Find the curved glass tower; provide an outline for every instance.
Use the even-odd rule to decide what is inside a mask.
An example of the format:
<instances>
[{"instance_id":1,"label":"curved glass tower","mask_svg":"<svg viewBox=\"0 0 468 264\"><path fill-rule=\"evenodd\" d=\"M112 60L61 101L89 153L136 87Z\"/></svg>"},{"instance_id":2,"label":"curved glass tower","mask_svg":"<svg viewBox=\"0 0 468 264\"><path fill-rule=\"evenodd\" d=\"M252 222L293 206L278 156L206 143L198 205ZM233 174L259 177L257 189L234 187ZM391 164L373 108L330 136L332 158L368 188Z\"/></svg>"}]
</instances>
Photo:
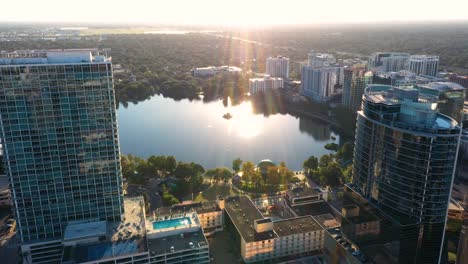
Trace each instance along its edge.
<instances>
[{"instance_id":1,"label":"curved glass tower","mask_svg":"<svg viewBox=\"0 0 468 264\"><path fill-rule=\"evenodd\" d=\"M353 183L350 187L389 221L384 227L391 225L395 228L387 232L400 235L393 247L399 263L439 263L444 230L460 135L460 128L455 120L437 112L437 98L421 94L417 89L377 85L369 85L363 97L362 110L358 112L354 154Z\"/></svg>"}]
</instances>

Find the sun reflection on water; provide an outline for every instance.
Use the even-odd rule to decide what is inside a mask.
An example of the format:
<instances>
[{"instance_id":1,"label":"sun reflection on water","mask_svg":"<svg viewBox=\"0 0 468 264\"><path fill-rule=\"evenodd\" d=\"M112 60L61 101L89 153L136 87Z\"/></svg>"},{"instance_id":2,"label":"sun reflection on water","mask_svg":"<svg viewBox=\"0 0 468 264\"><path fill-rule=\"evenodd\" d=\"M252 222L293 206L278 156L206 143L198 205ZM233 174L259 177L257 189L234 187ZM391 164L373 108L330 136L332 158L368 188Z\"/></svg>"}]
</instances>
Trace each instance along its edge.
<instances>
[{"instance_id":1,"label":"sun reflection on water","mask_svg":"<svg viewBox=\"0 0 468 264\"><path fill-rule=\"evenodd\" d=\"M229 136L234 132L238 136L242 138L249 139L256 137L262 133L263 123L261 119L253 114L253 110L251 102L244 102L236 106L230 110L233 116L233 119L229 120L228 131Z\"/></svg>"}]
</instances>

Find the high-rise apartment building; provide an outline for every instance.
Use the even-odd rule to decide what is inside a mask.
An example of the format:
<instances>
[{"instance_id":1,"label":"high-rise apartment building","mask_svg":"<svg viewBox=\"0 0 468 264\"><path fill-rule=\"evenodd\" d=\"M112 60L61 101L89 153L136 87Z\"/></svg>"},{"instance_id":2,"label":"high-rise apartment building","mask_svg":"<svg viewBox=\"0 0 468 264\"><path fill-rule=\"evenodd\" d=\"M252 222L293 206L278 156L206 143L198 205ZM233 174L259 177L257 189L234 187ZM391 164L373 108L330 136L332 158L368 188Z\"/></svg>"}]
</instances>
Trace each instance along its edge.
<instances>
[{"instance_id":1,"label":"high-rise apartment building","mask_svg":"<svg viewBox=\"0 0 468 264\"><path fill-rule=\"evenodd\" d=\"M249 91L251 94L255 94L259 92L264 92L278 89L279 88L283 88L284 84L284 82L282 78L273 78L269 76L266 76L262 78L253 78L249 79Z\"/></svg>"},{"instance_id":2,"label":"high-rise apartment building","mask_svg":"<svg viewBox=\"0 0 468 264\"><path fill-rule=\"evenodd\" d=\"M372 73L366 71L365 67L349 67L344 69L344 80L342 96L342 104L347 108L354 112L360 108L362 100L362 96L367 85L372 82Z\"/></svg>"},{"instance_id":3,"label":"high-rise apartment building","mask_svg":"<svg viewBox=\"0 0 468 264\"><path fill-rule=\"evenodd\" d=\"M331 97L336 94L335 86L337 83L337 72L336 67L326 67L316 68L308 66L304 66L302 69L301 84L301 94L313 100L318 101L328 101Z\"/></svg>"},{"instance_id":4,"label":"high-rise apartment building","mask_svg":"<svg viewBox=\"0 0 468 264\"><path fill-rule=\"evenodd\" d=\"M448 79L449 79L450 82L453 82L459 84L464 87L468 89L468 76L462 76L454 74L450 74ZM467 99L468 101L468 91L465 95L465 99Z\"/></svg>"},{"instance_id":5,"label":"high-rise apartment building","mask_svg":"<svg viewBox=\"0 0 468 264\"><path fill-rule=\"evenodd\" d=\"M465 93L465 88L458 84L450 82L433 82L423 85L416 85L422 95L431 96L435 96L438 100L438 104L437 106L440 112L441 113L449 116L454 119L458 122L462 121Z\"/></svg>"},{"instance_id":6,"label":"high-rise apartment building","mask_svg":"<svg viewBox=\"0 0 468 264\"><path fill-rule=\"evenodd\" d=\"M1 136L4 148L6 168L10 179L20 239L24 243L61 237L68 222L90 219L109 220L119 220L123 214L122 179L120 168L118 136L111 64L110 60L96 51L84 50L21 51L0 53L0 100Z\"/></svg>"},{"instance_id":7,"label":"high-rise apartment building","mask_svg":"<svg viewBox=\"0 0 468 264\"><path fill-rule=\"evenodd\" d=\"M277 77L285 79L289 79L289 58L281 56L276 56L278 57L268 57L266 60L266 74L272 77Z\"/></svg>"},{"instance_id":8,"label":"high-rise apartment building","mask_svg":"<svg viewBox=\"0 0 468 264\"><path fill-rule=\"evenodd\" d=\"M371 54L368 61L368 69L372 71L379 72L397 72L406 69L408 61L410 57L409 53L387 52L376 52Z\"/></svg>"},{"instance_id":9,"label":"high-rise apartment building","mask_svg":"<svg viewBox=\"0 0 468 264\"><path fill-rule=\"evenodd\" d=\"M169 215L146 220L143 197L123 198L121 167L111 61L106 50L46 50L39 51L0 52L0 107L1 135L7 172L12 190L12 197L21 243L21 256L24 263L40 264L71 263L101 264L134 263L209 263L209 247L195 210L181 222L181 215ZM168 222L181 223L173 228Z\"/></svg>"},{"instance_id":10,"label":"high-rise apartment building","mask_svg":"<svg viewBox=\"0 0 468 264\"><path fill-rule=\"evenodd\" d=\"M439 56L425 55L412 55L409 60L408 65L408 70L418 75L425 75L435 77L437 77L438 73L439 63Z\"/></svg>"},{"instance_id":11,"label":"high-rise apartment building","mask_svg":"<svg viewBox=\"0 0 468 264\"><path fill-rule=\"evenodd\" d=\"M336 61L335 57L331 54L321 53L317 53L311 50L308 54L308 66L315 68L320 67L331 66L331 65L336 63Z\"/></svg>"},{"instance_id":12,"label":"high-rise apartment building","mask_svg":"<svg viewBox=\"0 0 468 264\"><path fill-rule=\"evenodd\" d=\"M384 85L370 85L366 89L363 99L362 110L358 112L353 165L353 183L347 188L359 205L354 207L349 206L345 208L357 208L352 221L343 220L343 230L352 230L353 221L379 221L379 228L362 236L358 233L354 234L357 238L355 242L364 246L367 242L375 248L379 245L386 249L388 259L393 259L399 263L440 263L444 239L444 233L461 129L455 120L445 115L439 114L437 108L437 98L430 98L421 94L418 89L395 87ZM368 252L371 259L375 256Z\"/></svg>"}]
</instances>

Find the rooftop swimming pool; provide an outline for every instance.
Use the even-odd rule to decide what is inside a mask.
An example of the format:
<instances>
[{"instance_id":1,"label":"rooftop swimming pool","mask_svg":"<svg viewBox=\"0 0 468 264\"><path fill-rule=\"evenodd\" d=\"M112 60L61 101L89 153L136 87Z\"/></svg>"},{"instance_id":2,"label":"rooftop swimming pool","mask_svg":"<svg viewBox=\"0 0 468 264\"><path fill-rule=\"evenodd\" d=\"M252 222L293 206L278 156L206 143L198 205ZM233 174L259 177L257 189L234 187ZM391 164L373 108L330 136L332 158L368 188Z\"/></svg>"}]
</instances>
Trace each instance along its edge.
<instances>
[{"instance_id":1,"label":"rooftop swimming pool","mask_svg":"<svg viewBox=\"0 0 468 264\"><path fill-rule=\"evenodd\" d=\"M153 222L153 229L157 230L162 229L180 227L178 226L183 226L192 224L191 219L188 217L180 217L182 218L178 218L172 219L159 221Z\"/></svg>"}]
</instances>

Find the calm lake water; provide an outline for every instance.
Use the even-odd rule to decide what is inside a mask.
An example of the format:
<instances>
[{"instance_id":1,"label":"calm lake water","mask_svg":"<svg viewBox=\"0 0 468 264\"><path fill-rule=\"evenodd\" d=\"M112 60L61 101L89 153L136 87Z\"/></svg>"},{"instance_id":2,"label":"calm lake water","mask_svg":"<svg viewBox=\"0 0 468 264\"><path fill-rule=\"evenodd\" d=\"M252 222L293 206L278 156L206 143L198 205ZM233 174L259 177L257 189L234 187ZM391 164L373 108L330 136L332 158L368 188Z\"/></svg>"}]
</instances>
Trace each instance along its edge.
<instances>
[{"instance_id":1,"label":"calm lake water","mask_svg":"<svg viewBox=\"0 0 468 264\"><path fill-rule=\"evenodd\" d=\"M231 167L232 161L239 156L242 160L249 160L255 163L263 159L270 159L276 162L285 161L289 168L296 170L301 170L303 161L311 155L320 156L331 152L323 148L326 143L334 142L339 143L340 137L329 125L313 119L280 114L266 116L254 113L251 103L247 101L235 106L225 107L221 100L208 103L184 100L178 101L160 96L155 96L150 99L135 105L131 104L126 108L121 105L118 111L119 133L122 153L146 157L153 155L174 155L178 161L193 161L201 164L206 168L221 166ZM224 119L223 115L229 111L233 117L229 120ZM332 141L332 136L337 138Z\"/></svg>"}]
</instances>

